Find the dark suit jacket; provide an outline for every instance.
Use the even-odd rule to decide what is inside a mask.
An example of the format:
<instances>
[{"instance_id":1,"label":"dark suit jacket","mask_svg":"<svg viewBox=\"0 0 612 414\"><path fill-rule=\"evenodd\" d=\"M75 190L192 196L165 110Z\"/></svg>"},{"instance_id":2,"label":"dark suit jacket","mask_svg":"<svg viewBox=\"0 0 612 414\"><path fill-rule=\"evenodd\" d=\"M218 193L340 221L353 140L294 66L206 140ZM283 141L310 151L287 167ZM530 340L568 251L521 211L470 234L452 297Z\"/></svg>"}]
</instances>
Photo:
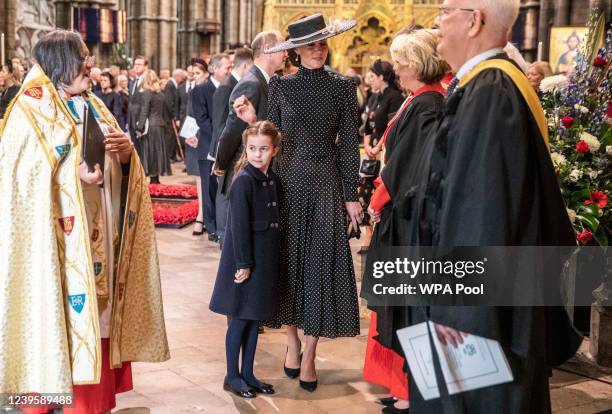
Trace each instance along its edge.
<instances>
[{"instance_id":1,"label":"dark suit jacket","mask_svg":"<svg viewBox=\"0 0 612 414\"><path fill-rule=\"evenodd\" d=\"M164 94L170 114L173 119L179 119L179 96L177 87L172 80L169 80L166 85L164 89Z\"/></svg>"},{"instance_id":2,"label":"dark suit jacket","mask_svg":"<svg viewBox=\"0 0 612 414\"><path fill-rule=\"evenodd\" d=\"M128 115L128 127L131 133L136 130L136 124L141 110L142 102L142 91L141 93L137 84L135 88L135 83L139 81L137 77L129 86L129 92Z\"/></svg>"},{"instance_id":3,"label":"dark suit jacket","mask_svg":"<svg viewBox=\"0 0 612 414\"><path fill-rule=\"evenodd\" d=\"M216 88L210 79L203 84L196 86L193 91L192 98L192 105L194 117L199 128L198 137L198 142L197 151L199 160L206 160L209 152L210 145L212 138L212 120L213 96Z\"/></svg>"},{"instance_id":4,"label":"dark suit jacket","mask_svg":"<svg viewBox=\"0 0 612 414\"><path fill-rule=\"evenodd\" d=\"M209 154L211 157L216 158L219 137L224 129L229 112L229 100L232 92L238 81L232 74L231 76L218 87L213 96L213 111L212 122L213 128L212 139L210 147Z\"/></svg>"},{"instance_id":5,"label":"dark suit jacket","mask_svg":"<svg viewBox=\"0 0 612 414\"><path fill-rule=\"evenodd\" d=\"M242 133L247 126L236 114L233 108L234 101L241 96L245 95L253 105L257 113L257 120L264 120L267 118L268 106L268 84L263 74L257 66L253 65L248 73L238 83L230 95L229 106L229 112L225 127L219 138L216 161L220 169L226 171L226 174L223 181L222 192L226 192L233 177L233 171L235 164L241 155Z\"/></svg>"},{"instance_id":6,"label":"dark suit jacket","mask_svg":"<svg viewBox=\"0 0 612 414\"><path fill-rule=\"evenodd\" d=\"M181 126L184 121L185 117L190 114L191 110L191 93L187 94L187 82L185 81L179 85L178 89L179 111L179 116L178 118L181 122Z\"/></svg>"}]
</instances>

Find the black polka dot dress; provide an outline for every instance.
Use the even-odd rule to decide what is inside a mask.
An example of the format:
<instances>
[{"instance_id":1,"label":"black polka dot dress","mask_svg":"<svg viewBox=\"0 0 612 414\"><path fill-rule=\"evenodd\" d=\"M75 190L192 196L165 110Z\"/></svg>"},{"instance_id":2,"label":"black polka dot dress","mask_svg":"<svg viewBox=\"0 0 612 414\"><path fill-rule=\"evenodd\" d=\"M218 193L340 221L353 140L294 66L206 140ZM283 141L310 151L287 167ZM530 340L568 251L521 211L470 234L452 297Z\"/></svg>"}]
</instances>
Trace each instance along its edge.
<instances>
[{"instance_id":1,"label":"black polka dot dress","mask_svg":"<svg viewBox=\"0 0 612 414\"><path fill-rule=\"evenodd\" d=\"M301 68L296 74L271 80L268 117L283 133L283 143L275 164L281 184L280 195L281 248L280 305L277 317L268 326L292 325L303 329L306 335L331 338L356 336L360 333L358 303L353 263L346 234L346 201L357 201L359 159L358 138L358 108L354 83L326 71Z\"/></svg>"}]
</instances>

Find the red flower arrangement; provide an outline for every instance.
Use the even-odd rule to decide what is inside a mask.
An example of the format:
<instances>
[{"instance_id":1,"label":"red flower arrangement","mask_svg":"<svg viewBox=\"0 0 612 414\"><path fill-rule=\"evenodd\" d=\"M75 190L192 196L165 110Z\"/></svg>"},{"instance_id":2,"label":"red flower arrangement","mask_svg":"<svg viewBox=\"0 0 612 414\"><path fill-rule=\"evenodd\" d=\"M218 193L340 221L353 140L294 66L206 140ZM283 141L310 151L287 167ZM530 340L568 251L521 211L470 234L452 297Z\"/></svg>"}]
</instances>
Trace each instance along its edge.
<instances>
[{"instance_id":1,"label":"red flower arrangement","mask_svg":"<svg viewBox=\"0 0 612 414\"><path fill-rule=\"evenodd\" d=\"M607 195L602 191L595 191L590 194L590 196L589 200L585 200L584 203L586 205L591 205L593 204L599 206L599 208L603 209L607 204L608 200Z\"/></svg>"},{"instance_id":2,"label":"red flower arrangement","mask_svg":"<svg viewBox=\"0 0 612 414\"><path fill-rule=\"evenodd\" d=\"M190 199L197 198L197 188L193 185L183 185L153 184L149 184L149 193L151 197L179 198Z\"/></svg>"},{"instance_id":3,"label":"red flower arrangement","mask_svg":"<svg viewBox=\"0 0 612 414\"><path fill-rule=\"evenodd\" d=\"M576 151L581 154L585 154L589 152L590 150L588 144L584 141L581 140L576 143Z\"/></svg>"},{"instance_id":4,"label":"red flower arrangement","mask_svg":"<svg viewBox=\"0 0 612 414\"><path fill-rule=\"evenodd\" d=\"M182 225L194 221L198 214L199 208L199 204L198 200L193 200L180 205L160 202L152 202L154 222L156 225L161 224Z\"/></svg>"},{"instance_id":5,"label":"red flower arrangement","mask_svg":"<svg viewBox=\"0 0 612 414\"><path fill-rule=\"evenodd\" d=\"M574 118L570 116L566 116L561 119L561 123L563 127L567 129L571 128L574 124Z\"/></svg>"},{"instance_id":6,"label":"red flower arrangement","mask_svg":"<svg viewBox=\"0 0 612 414\"><path fill-rule=\"evenodd\" d=\"M599 68L604 67L607 63L606 59L600 56L598 56L594 59L593 64L593 66Z\"/></svg>"},{"instance_id":7,"label":"red flower arrangement","mask_svg":"<svg viewBox=\"0 0 612 414\"><path fill-rule=\"evenodd\" d=\"M584 244L586 244L592 240L593 236L592 232L587 230L584 230L584 231L578 234L576 238L577 238L578 241Z\"/></svg>"}]
</instances>

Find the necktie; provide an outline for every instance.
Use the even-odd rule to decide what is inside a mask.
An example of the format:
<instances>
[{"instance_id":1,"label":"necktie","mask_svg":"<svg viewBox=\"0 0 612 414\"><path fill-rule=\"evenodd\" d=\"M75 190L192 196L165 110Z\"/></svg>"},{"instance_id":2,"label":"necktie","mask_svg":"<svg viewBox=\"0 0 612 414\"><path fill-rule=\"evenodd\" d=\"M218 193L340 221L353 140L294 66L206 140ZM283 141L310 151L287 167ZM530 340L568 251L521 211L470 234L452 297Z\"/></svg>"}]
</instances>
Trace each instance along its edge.
<instances>
[{"instance_id":1,"label":"necktie","mask_svg":"<svg viewBox=\"0 0 612 414\"><path fill-rule=\"evenodd\" d=\"M450 97L459 83L459 79L456 77L454 77L449 84L447 90L446 94L446 98Z\"/></svg>"}]
</instances>

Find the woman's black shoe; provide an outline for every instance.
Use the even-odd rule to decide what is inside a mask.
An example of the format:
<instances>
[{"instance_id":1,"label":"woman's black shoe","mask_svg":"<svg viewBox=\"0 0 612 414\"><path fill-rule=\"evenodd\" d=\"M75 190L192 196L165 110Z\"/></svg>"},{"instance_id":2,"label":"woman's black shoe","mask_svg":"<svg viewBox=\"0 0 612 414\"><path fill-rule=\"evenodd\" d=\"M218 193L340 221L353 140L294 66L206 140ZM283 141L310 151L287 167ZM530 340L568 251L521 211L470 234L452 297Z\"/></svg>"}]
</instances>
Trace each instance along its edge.
<instances>
[{"instance_id":1,"label":"woman's black shoe","mask_svg":"<svg viewBox=\"0 0 612 414\"><path fill-rule=\"evenodd\" d=\"M284 371L287 377L291 379L295 379L295 378L299 377L301 368L289 368L284 365ZM286 362L286 358L288 351L288 346L287 348L285 359ZM300 354L300 362L301 364L302 354Z\"/></svg>"},{"instance_id":2,"label":"woman's black shoe","mask_svg":"<svg viewBox=\"0 0 612 414\"><path fill-rule=\"evenodd\" d=\"M226 377L223 384L223 390L231 392L236 395L243 398L248 398L248 399L256 397L256 393L250 388L245 388L238 390L234 389L229 383Z\"/></svg>"},{"instance_id":3,"label":"woman's black shoe","mask_svg":"<svg viewBox=\"0 0 612 414\"><path fill-rule=\"evenodd\" d=\"M192 233L193 236L198 236L203 235L205 230L204 225L205 224L201 221L196 220L195 222L201 224L202 224L202 230L200 231L195 231L195 229Z\"/></svg>"},{"instance_id":4,"label":"woman's black shoe","mask_svg":"<svg viewBox=\"0 0 612 414\"><path fill-rule=\"evenodd\" d=\"M380 398L379 400L382 405L387 406L391 406L395 404L398 400L394 397L390 396L391 397Z\"/></svg>"},{"instance_id":5,"label":"woman's black shoe","mask_svg":"<svg viewBox=\"0 0 612 414\"><path fill-rule=\"evenodd\" d=\"M271 384L264 383L260 383L262 384L259 386L254 386L249 384L250 388L257 393L266 394L273 394L276 392Z\"/></svg>"},{"instance_id":6,"label":"woman's black shoe","mask_svg":"<svg viewBox=\"0 0 612 414\"><path fill-rule=\"evenodd\" d=\"M299 381L300 385L300 387L307 391L312 392L314 392L316 389L318 384L318 380L312 381L304 381L300 379Z\"/></svg>"},{"instance_id":7,"label":"woman's black shoe","mask_svg":"<svg viewBox=\"0 0 612 414\"><path fill-rule=\"evenodd\" d=\"M402 409L396 408L393 404L382 409L382 413L385 414L409 414L410 410L409 408Z\"/></svg>"}]
</instances>

